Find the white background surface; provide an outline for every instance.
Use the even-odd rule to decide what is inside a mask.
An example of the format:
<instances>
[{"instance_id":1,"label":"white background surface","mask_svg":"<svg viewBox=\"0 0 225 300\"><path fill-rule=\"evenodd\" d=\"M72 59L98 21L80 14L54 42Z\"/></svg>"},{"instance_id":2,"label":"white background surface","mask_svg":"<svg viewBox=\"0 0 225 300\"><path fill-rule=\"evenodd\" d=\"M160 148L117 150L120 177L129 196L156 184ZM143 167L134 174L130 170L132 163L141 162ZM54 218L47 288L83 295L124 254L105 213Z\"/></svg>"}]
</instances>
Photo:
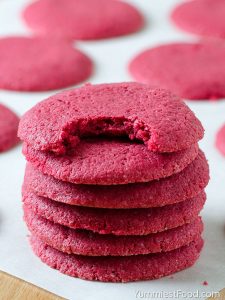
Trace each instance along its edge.
<instances>
[{"instance_id":1,"label":"white background surface","mask_svg":"<svg viewBox=\"0 0 225 300\"><path fill-rule=\"evenodd\" d=\"M205 292L218 291L225 286L225 159L217 151L214 146L215 134L217 130L225 121L225 101L218 102L187 102L202 121L206 131L205 137L201 144L209 160L211 171L211 180L207 190L208 199L202 215L206 226L204 234L205 244L201 257L194 267L170 277L155 281L140 282L125 284L109 284L85 281L65 276L41 263L32 253L27 240L27 230L22 220L21 199L20 193L25 163L21 153L20 146L6 153L0 155L0 269L15 275L33 283L68 299L82 300L141 299L136 297L137 291L146 292L172 292L179 289L185 292ZM80 42L76 44L94 59L96 66L95 74L89 81L94 83L101 82L115 82L131 80L126 68L128 62L133 56L146 47L170 41L187 40L195 40L195 38L176 29L169 21L169 13L175 4L181 2L177 0L132 0L128 1L139 7L148 20L148 24L142 32L127 37L95 42ZM30 34L20 19L20 11L28 1L22 0L0 0L0 35ZM0 91L0 101L11 107L20 115L39 101L54 93L20 93L4 91ZM208 287L202 284L204 280L208 281ZM192 299L184 296L179 299ZM199 298L204 299L203 293Z\"/></svg>"}]
</instances>

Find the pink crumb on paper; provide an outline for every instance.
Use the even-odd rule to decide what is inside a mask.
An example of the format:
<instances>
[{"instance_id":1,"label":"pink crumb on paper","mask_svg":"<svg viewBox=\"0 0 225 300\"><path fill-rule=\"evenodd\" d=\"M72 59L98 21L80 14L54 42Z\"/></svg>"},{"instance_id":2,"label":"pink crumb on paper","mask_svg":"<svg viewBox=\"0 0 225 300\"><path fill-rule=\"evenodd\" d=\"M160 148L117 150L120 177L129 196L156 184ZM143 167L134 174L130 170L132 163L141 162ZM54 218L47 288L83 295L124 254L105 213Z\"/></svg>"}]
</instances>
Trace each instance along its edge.
<instances>
[{"instance_id":1,"label":"pink crumb on paper","mask_svg":"<svg viewBox=\"0 0 225 300\"><path fill-rule=\"evenodd\" d=\"M209 285L208 284L208 282L207 281L203 281L202 285L203 284L205 286Z\"/></svg>"}]
</instances>

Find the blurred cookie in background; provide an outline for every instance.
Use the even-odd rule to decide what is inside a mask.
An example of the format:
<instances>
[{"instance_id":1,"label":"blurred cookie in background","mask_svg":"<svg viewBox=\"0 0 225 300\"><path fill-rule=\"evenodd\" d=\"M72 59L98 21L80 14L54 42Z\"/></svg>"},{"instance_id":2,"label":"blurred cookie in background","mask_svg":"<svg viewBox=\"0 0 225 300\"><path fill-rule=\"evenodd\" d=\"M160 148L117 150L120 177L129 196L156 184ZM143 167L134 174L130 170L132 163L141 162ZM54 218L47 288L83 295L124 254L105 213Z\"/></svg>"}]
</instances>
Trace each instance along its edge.
<instances>
[{"instance_id":1,"label":"blurred cookie in background","mask_svg":"<svg viewBox=\"0 0 225 300\"><path fill-rule=\"evenodd\" d=\"M146 50L135 57L131 62L129 66L130 73L137 81L168 89L169 90L183 98L194 100L210 100L224 98L225 96L225 43L217 40L218 41L212 41L193 43L175 43L162 45Z\"/></svg>"},{"instance_id":2,"label":"blurred cookie in background","mask_svg":"<svg viewBox=\"0 0 225 300\"><path fill-rule=\"evenodd\" d=\"M18 143L19 143L19 140L17 136L17 133L19 121L19 117L12 111L8 108L2 104L0 104L0 152L2 152L8 150L14 146Z\"/></svg>"},{"instance_id":3,"label":"blurred cookie in background","mask_svg":"<svg viewBox=\"0 0 225 300\"><path fill-rule=\"evenodd\" d=\"M92 72L92 62L87 56L77 49L76 49L67 41L56 39L52 39L25 37L8 37L0 39L0 89L19 91L44 91L64 88L79 83L89 78Z\"/></svg>"},{"instance_id":4,"label":"blurred cookie in background","mask_svg":"<svg viewBox=\"0 0 225 300\"><path fill-rule=\"evenodd\" d=\"M144 23L143 17L137 9L127 3L116 0L66 0L39 0L27 6L23 13L23 18L30 29L37 35L54 36L67 38L77 40L92 40L108 38L125 35L138 31L143 27Z\"/></svg>"},{"instance_id":5,"label":"blurred cookie in background","mask_svg":"<svg viewBox=\"0 0 225 300\"><path fill-rule=\"evenodd\" d=\"M221 153L221 154L225 156L225 123L218 131L216 137L216 143L215 143L217 148Z\"/></svg>"},{"instance_id":6,"label":"blurred cookie in background","mask_svg":"<svg viewBox=\"0 0 225 300\"><path fill-rule=\"evenodd\" d=\"M207 36L225 38L225 0L200 0L196 1L194 0L192 1L187 1L176 7L172 13L171 17L175 24L180 28L188 32L199 35L203 36Z\"/></svg>"}]
</instances>

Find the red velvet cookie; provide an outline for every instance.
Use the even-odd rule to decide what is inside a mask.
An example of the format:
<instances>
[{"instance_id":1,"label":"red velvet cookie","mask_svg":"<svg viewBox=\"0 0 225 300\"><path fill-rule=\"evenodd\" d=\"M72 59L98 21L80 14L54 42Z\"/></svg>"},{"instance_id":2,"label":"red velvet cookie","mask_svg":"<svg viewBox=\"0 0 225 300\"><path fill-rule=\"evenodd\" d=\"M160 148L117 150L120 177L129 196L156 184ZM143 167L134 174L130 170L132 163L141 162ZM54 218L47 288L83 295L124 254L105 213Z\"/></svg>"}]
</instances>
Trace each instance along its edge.
<instances>
[{"instance_id":1,"label":"red velvet cookie","mask_svg":"<svg viewBox=\"0 0 225 300\"><path fill-rule=\"evenodd\" d=\"M6 151L16 145L19 141L18 137L17 136L17 132L19 123L19 119L17 115L12 111L4 105L0 104L0 152Z\"/></svg>"},{"instance_id":2,"label":"red velvet cookie","mask_svg":"<svg viewBox=\"0 0 225 300\"><path fill-rule=\"evenodd\" d=\"M89 77L92 71L92 63L88 57L78 50L73 48L68 42L49 38L48 39L25 37L8 37L0 39L0 67L1 71L0 76L0 88L4 89L20 91L42 91L63 88L83 81Z\"/></svg>"},{"instance_id":3,"label":"red velvet cookie","mask_svg":"<svg viewBox=\"0 0 225 300\"><path fill-rule=\"evenodd\" d=\"M27 7L23 13L23 17L28 26L33 30L35 34L42 35L62 37L72 39L87 40L91 40L114 37L129 34L138 31L143 27L144 23L142 15L132 6L124 2L112 0L63 0L40 0L32 3Z\"/></svg>"},{"instance_id":4,"label":"red velvet cookie","mask_svg":"<svg viewBox=\"0 0 225 300\"><path fill-rule=\"evenodd\" d=\"M91 139L80 142L72 153L62 156L58 156L53 153L38 151L25 144L23 148L23 153L28 161L30 162L42 172L63 181L79 184L86 184L109 185L124 184L138 182L145 182L160 178L166 177L179 172L189 165L195 159L198 154L198 145L196 144L187 149L172 153L157 153L149 151L143 144L139 144L128 141Z\"/></svg>"},{"instance_id":5,"label":"red velvet cookie","mask_svg":"<svg viewBox=\"0 0 225 300\"><path fill-rule=\"evenodd\" d=\"M167 275L180 271L193 265L199 257L203 245L203 241L201 238L191 243L191 244L169 252L145 255L129 256L124 257L119 256L113 257L94 257L82 256L71 254L67 254L59 251L49 246L33 235L30 240L34 253L45 263L51 267L58 270L63 273L75 277L91 280L95 280L109 282L125 282L160 278Z\"/></svg>"},{"instance_id":6,"label":"red velvet cookie","mask_svg":"<svg viewBox=\"0 0 225 300\"><path fill-rule=\"evenodd\" d=\"M178 27L189 32L194 33L199 35L217 37L225 38L225 21L224 17L225 13L225 4L224 0L199 0L197 1L187 1L176 7L172 14L172 19Z\"/></svg>"},{"instance_id":7,"label":"red velvet cookie","mask_svg":"<svg viewBox=\"0 0 225 300\"><path fill-rule=\"evenodd\" d=\"M141 82L147 83L171 90L173 92L183 98L200 100L207 99L213 99L224 98L225 94L225 84L223 79L225 76L225 42L203 42L201 43L180 43L163 45L145 51L134 58L129 67L131 73L135 79ZM195 1L193 2L197 3L200 1Z\"/></svg>"},{"instance_id":8,"label":"red velvet cookie","mask_svg":"<svg viewBox=\"0 0 225 300\"><path fill-rule=\"evenodd\" d=\"M209 168L205 157L202 151L200 151L196 159L182 171L169 177L163 179L151 181L146 183L139 183L123 185L104 186L94 185L79 185L66 182L60 181L51 176L45 175L28 163L26 169L24 180L28 190L38 195L52 199L56 201L73 205L107 208L139 208L161 206L176 203L195 196L206 186L209 180Z\"/></svg>"},{"instance_id":9,"label":"red velvet cookie","mask_svg":"<svg viewBox=\"0 0 225 300\"><path fill-rule=\"evenodd\" d=\"M126 236L102 235L84 230L74 230L61 225L56 224L45 219L37 215L33 212L25 207L24 212L24 219L31 233L50 246L58 250L69 254L74 253L72 254L91 256L126 256L170 251L189 244L193 241L199 238L203 230L203 224L200 217L195 220L191 223L172 229L163 232L142 236Z\"/></svg>"},{"instance_id":10,"label":"red velvet cookie","mask_svg":"<svg viewBox=\"0 0 225 300\"><path fill-rule=\"evenodd\" d=\"M202 192L197 196L179 203L156 208L132 209L107 209L93 208L73 206L53 201L47 198L37 196L34 194L26 191L25 185L23 188L23 201L26 208L33 211L36 214L50 221L75 229L84 229L103 234L128 235L145 235L171 229L192 222L198 215L204 205L206 197L204 192Z\"/></svg>"},{"instance_id":11,"label":"red velvet cookie","mask_svg":"<svg viewBox=\"0 0 225 300\"><path fill-rule=\"evenodd\" d=\"M50 151L60 154L65 154L67 150L75 147L81 138L99 135L120 136L128 136L131 140L135 139L140 140L146 144L149 150L159 152L173 152L188 148L202 138L204 133L201 123L184 103L167 91L161 89L157 89L138 83L115 83L113 84L88 85L55 95L39 103L30 110L22 117L19 128L19 137L28 144L37 150Z\"/></svg>"},{"instance_id":12,"label":"red velvet cookie","mask_svg":"<svg viewBox=\"0 0 225 300\"><path fill-rule=\"evenodd\" d=\"M219 130L216 136L216 146L220 152L224 155L225 155L225 125L223 125Z\"/></svg>"}]
</instances>

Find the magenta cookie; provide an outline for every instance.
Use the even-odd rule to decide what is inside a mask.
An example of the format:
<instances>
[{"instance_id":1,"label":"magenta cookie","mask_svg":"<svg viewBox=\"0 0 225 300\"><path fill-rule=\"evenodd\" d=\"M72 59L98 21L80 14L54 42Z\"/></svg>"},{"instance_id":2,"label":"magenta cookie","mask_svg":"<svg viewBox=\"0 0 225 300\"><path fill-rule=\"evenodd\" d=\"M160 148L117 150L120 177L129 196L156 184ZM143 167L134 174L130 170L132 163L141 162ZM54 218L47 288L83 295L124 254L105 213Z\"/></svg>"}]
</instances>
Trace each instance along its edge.
<instances>
[{"instance_id":1,"label":"magenta cookie","mask_svg":"<svg viewBox=\"0 0 225 300\"><path fill-rule=\"evenodd\" d=\"M63 273L75 277L91 280L95 280L109 282L125 282L160 278L185 269L193 265L199 257L203 245L203 241L201 238L191 243L191 244L169 252L145 255L130 256L100 257L81 256L72 254L67 254L59 251L49 246L33 235L30 240L33 251L42 261L51 267L58 270Z\"/></svg>"},{"instance_id":2,"label":"magenta cookie","mask_svg":"<svg viewBox=\"0 0 225 300\"><path fill-rule=\"evenodd\" d=\"M53 201L47 198L37 196L34 194L26 191L25 185L23 188L23 201L26 209L32 210L36 214L50 221L75 229L84 229L103 234L126 235L145 235L171 229L191 222L196 218L203 207L206 199L205 193L203 191L197 196L179 203L156 208L132 209L104 209L73 206Z\"/></svg>"},{"instance_id":3,"label":"magenta cookie","mask_svg":"<svg viewBox=\"0 0 225 300\"><path fill-rule=\"evenodd\" d=\"M78 50L73 48L68 42L49 38L48 39L25 37L7 37L0 39L0 67L1 71L0 76L0 88L5 89L19 91L42 91L62 88L65 87L82 82L90 76L92 71L92 63L89 58Z\"/></svg>"},{"instance_id":4,"label":"magenta cookie","mask_svg":"<svg viewBox=\"0 0 225 300\"><path fill-rule=\"evenodd\" d=\"M224 155L225 155L225 125L223 125L219 130L216 136L216 146L219 151Z\"/></svg>"},{"instance_id":5,"label":"magenta cookie","mask_svg":"<svg viewBox=\"0 0 225 300\"><path fill-rule=\"evenodd\" d=\"M132 183L137 182L145 182L169 176L179 172L189 165L195 159L198 154L198 145L196 144L185 150L181 150L177 152L169 153L157 153L149 151L145 145L128 141L108 140L95 139L91 139L85 140L78 144L72 153L62 156L58 156L53 153L44 152L35 150L28 145L24 144L23 153L29 161L43 173L54 177L60 180L77 184L111 185Z\"/></svg>"},{"instance_id":6,"label":"magenta cookie","mask_svg":"<svg viewBox=\"0 0 225 300\"><path fill-rule=\"evenodd\" d=\"M195 196L208 184L209 178L209 170L207 161L202 151L200 151L196 159L182 171L176 174L166 178L145 183L140 183L124 185L103 186L95 185L79 185L66 182L60 181L51 176L45 175L28 163L26 169L24 180L26 186L29 191L33 192L39 196L50 198L56 201L68 204L92 207L109 208L138 208L164 206L165 205L176 203Z\"/></svg>"},{"instance_id":7,"label":"magenta cookie","mask_svg":"<svg viewBox=\"0 0 225 300\"><path fill-rule=\"evenodd\" d=\"M6 151L16 145L19 141L18 137L17 136L17 132L19 123L19 119L17 115L4 105L0 104L0 152Z\"/></svg>"},{"instance_id":8,"label":"magenta cookie","mask_svg":"<svg viewBox=\"0 0 225 300\"><path fill-rule=\"evenodd\" d=\"M25 21L35 34L40 35L63 37L71 39L86 40L93 40L125 35L138 31L143 27L144 21L142 16L137 9L127 3L119 1L111 0L56 0L40 0L32 3L24 10L23 17Z\"/></svg>"},{"instance_id":9,"label":"magenta cookie","mask_svg":"<svg viewBox=\"0 0 225 300\"><path fill-rule=\"evenodd\" d=\"M225 13L225 4L224 0L200 0L196 1L187 1L176 7L171 16L176 25L182 29L189 32L200 35L205 36L218 37L225 38L225 21L224 17Z\"/></svg>"},{"instance_id":10,"label":"magenta cookie","mask_svg":"<svg viewBox=\"0 0 225 300\"><path fill-rule=\"evenodd\" d=\"M172 229L163 232L142 236L126 236L102 235L84 230L74 230L61 225L55 224L37 215L33 212L25 208L24 213L24 219L31 233L50 246L58 250L69 254L73 253L73 254L89 256L126 256L170 251L189 244L193 241L199 238L203 230L203 224L200 217L195 220L191 223Z\"/></svg>"},{"instance_id":11,"label":"magenta cookie","mask_svg":"<svg viewBox=\"0 0 225 300\"><path fill-rule=\"evenodd\" d=\"M129 67L131 73L136 80L142 82L169 89L170 90L181 97L194 100L213 99L224 98L225 94L225 82L223 79L225 76L225 42L203 42L201 43L180 43L163 45L144 51L132 60ZM193 2L197 3L200 1L195 1Z\"/></svg>"},{"instance_id":12,"label":"magenta cookie","mask_svg":"<svg viewBox=\"0 0 225 300\"><path fill-rule=\"evenodd\" d=\"M135 139L144 142L149 150L157 152L173 152L187 148L196 143L203 137L204 131L200 122L189 108L184 103L167 91L150 87L139 83L113 83L115 84L86 85L80 88L75 89L57 94L39 103L26 113L22 118L19 128L19 137L28 144L37 150L50 151L60 154L65 154L67 151L76 146L80 138L82 138L104 134L104 136L128 136L131 140Z\"/></svg>"}]
</instances>

